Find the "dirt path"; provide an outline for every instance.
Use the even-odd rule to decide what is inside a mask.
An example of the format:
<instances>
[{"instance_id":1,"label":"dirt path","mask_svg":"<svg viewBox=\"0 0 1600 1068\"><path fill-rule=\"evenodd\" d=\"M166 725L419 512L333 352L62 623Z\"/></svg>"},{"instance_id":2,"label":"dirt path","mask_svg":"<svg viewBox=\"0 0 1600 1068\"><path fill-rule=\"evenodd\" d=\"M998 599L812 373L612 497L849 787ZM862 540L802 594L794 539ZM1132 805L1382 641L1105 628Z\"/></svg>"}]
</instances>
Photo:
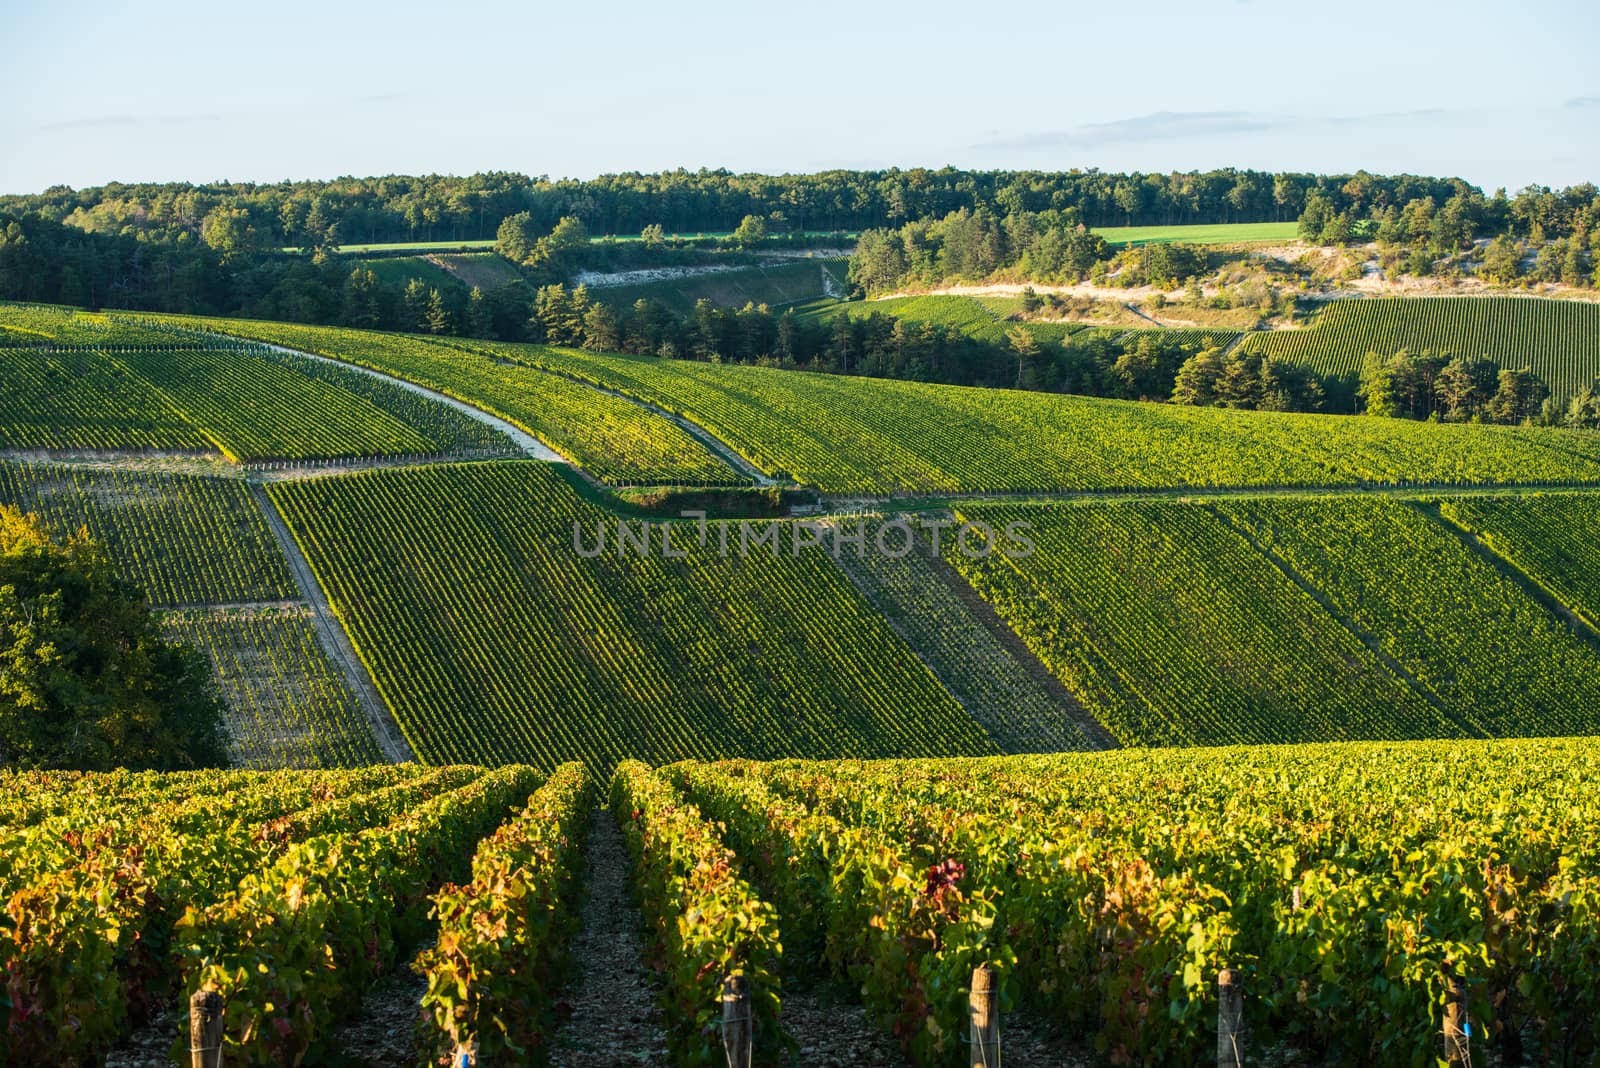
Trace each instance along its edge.
<instances>
[{"instance_id":1,"label":"dirt path","mask_svg":"<svg viewBox=\"0 0 1600 1068\"><path fill-rule=\"evenodd\" d=\"M570 1015L558 1031L551 1054L553 1068L608 1068L619 1065L667 1065L665 1037L658 1006L655 980L645 964L641 914L629 896L630 863L617 824L608 810L598 810L592 815L588 838L587 897L583 906L582 928L573 945L574 978L568 992Z\"/></svg>"},{"instance_id":2,"label":"dirt path","mask_svg":"<svg viewBox=\"0 0 1600 1068\"><path fill-rule=\"evenodd\" d=\"M252 492L287 562L304 599L309 606L323 647L333 662L344 674L351 690L363 707L376 740L386 759L393 763L415 762L416 757L378 691L370 674L356 652L342 624L335 615L310 565L263 486L252 485Z\"/></svg>"}]
</instances>

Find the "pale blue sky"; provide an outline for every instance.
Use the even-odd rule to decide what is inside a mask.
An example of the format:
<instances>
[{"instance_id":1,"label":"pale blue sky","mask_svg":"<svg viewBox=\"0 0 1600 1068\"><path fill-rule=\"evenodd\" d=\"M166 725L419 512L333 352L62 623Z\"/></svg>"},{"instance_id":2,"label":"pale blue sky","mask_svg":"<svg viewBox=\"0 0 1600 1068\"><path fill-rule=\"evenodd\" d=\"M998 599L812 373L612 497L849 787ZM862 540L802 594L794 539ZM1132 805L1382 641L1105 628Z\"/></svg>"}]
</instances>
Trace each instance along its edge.
<instances>
[{"instance_id":1,"label":"pale blue sky","mask_svg":"<svg viewBox=\"0 0 1600 1068\"><path fill-rule=\"evenodd\" d=\"M89 185L111 180L270 180L376 174L497 170L580 177L615 171L709 166L773 172L898 165L1166 170L1235 165L1278 170L1409 172L1461 176L1488 188L1600 180L1600 10L1589 0L1301 3L1297 0L957 3L688 1L461 4L401 0L376 6L293 0L267 5L171 0L110 4L0 0L6 62L0 69L0 193L36 192L51 184Z\"/></svg>"}]
</instances>

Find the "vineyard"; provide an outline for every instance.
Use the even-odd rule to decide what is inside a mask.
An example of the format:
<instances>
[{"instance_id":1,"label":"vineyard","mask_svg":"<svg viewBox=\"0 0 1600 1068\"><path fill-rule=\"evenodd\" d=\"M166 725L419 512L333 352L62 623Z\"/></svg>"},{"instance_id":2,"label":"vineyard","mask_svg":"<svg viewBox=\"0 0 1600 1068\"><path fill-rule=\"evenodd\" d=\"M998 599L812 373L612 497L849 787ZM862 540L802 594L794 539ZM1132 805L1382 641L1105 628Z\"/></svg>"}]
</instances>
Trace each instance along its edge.
<instances>
[{"instance_id":1,"label":"vineyard","mask_svg":"<svg viewBox=\"0 0 1600 1068\"><path fill-rule=\"evenodd\" d=\"M0 356L0 446L10 449L216 451L216 443L182 417L155 388L122 365L90 350L7 349Z\"/></svg>"},{"instance_id":2,"label":"vineyard","mask_svg":"<svg viewBox=\"0 0 1600 1068\"><path fill-rule=\"evenodd\" d=\"M522 762L545 768L580 759L599 772L630 756L655 761L727 755L931 755L995 753L996 747L841 573L822 547L791 554L791 526L778 523L780 546L721 555L715 529L702 545L693 523L673 526L671 560L662 554L662 525L627 527L652 539L649 556L621 550L616 518L589 504L548 464L518 462L371 471L339 478L276 483L269 488L413 748L427 762ZM599 530L609 539L598 556L580 558L577 543L594 550Z\"/></svg>"},{"instance_id":3,"label":"vineyard","mask_svg":"<svg viewBox=\"0 0 1600 1068\"><path fill-rule=\"evenodd\" d=\"M0 502L37 514L61 537L84 529L108 551L124 577L142 587L152 604L162 607L282 601L295 595L293 582L245 482L231 478L206 477L62 464L23 464L0 461Z\"/></svg>"},{"instance_id":4,"label":"vineyard","mask_svg":"<svg viewBox=\"0 0 1600 1068\"><path fill-rule=\"evenodd\" d=\"M946 557L1121 743L1132 745L1261 743L1359 738L1495 737L1593 733L1600 728L1600 642L1571 628L1527 586L1476 553L1424 504L1331 497L1323 499L1136 503L1097 506L1032 504L962 507L957 517L1001 529L1009 522L1028 522L1038 551L1028 559ZM1445 502L1445 509L1518 510L1516 505L1489 499Z\"/></svg>"},{"instance_id":5,"label":"vineyard","mask_svg":"<svg viewBox=\"0 0 1600 1068\"><path fill-rule=\"evenodd\" d=\"M1325 486L1600 482L1600 438L1580 432L1248 412L792 372L774 369L598 355L543 347L500 345L499 352L648 401L700 424L767 474L838 493L937 493L975 491L1105 490L1161 487Z\"/></svg>"},{"instance_id":6,"label":"vineyard","mask_svg":"<svg viewBox=\"0 0 1600 1068\"><path fill-rule=\"evenodd\" d=\"M328 460L342 457L515 456L513 443L470 417L404 388L366 374L247 343L181 329L151 318L95 317L84 327L65 310L0 306L0 320L33 324L13 327L1 348L0 448L111 451L219 452L233 462Z\"/></svg>"},{"instance_id":7,"label":"vineyard","mask_svg":"<svg viewBox=\"0 0 1600 1068\"><path fill-rule=\"evenodd\" d=\"M664 483L725 484L741 481L728 467L683 429L638 405L528 366L511 364L487 354L402 335L285 324L171 318L177 324L244 335L323 356L343 360L399 377L489 411L536 437L595 476L610 482L641 484Z\"/></svg>"},{"instance_id":8,"label":"vineyard","mask_svg":"<svg viewBox=\"0 0 1600 1068\"><path fill-rule=\"evenodd\" d=\"M756 925L724 924L728 935L699 955L714 974L729 956L798 983L821 967L852 987L919 1065L970 1064L968 992L976 968L993 969L1006 1012L1051 1017L1113 1063L1216 1064L1219 975L1230 968L1245 990L1241 1035L1253 1048L1310 1053L1312 1062L1431 1065L1439 1055L1448 974L1464 979L1473 1050L1527 1053L1546 1063L1583 1063L1594 1053L1592 984L1568 979L1590 973L1595 956L1592 746L1544 741L1156 751L937 762L678 765L659 773L724 834L750 888L738 908L783 930L777 967Z\"/></svg>"},{"instance_id":9,"label":"vineyard","mask_svg":"<svg viewBox=\"0 0 1600 1068\"><path fill-rule=\"evenodd\" d=\"M1465 499L1445 502L1441 509L1443 517L1475 535L1569 611L1582 618L1590 628L1600 631L1600 538L1600 508L1592 497L1576 496L1543 496L1535 499L1489 498Z\"/></svg>"},{"instance_id":10,"label":"vineyard","mask_svg":"<svg viewBox=\"0 0 1600 1068\"><path fill-rule=\"evenodd\" d=\"M998 555L978 562L948 553L950 564L958 568L1122 744L1137 745L1326 741L1352 737L1425 737L1460 733L1387 671L1379 658L1292 580L1204 506L1176 502L1089 507L1038 505L959 508L958 517L1000 528L1012 521L1030 522L1037 553L1019 562Z\"/></svg>"},{"instance_id":11,"label":"vineyard","mask_svg":"<svg viewBox=\"0 0 1600 1068\"><path fill-rule=\"evenodd\" d=\"M425 940L473 951L474 929L446 938L436 916L453 932L450 880L483 877L498 844L536 843L550 824L560 834L588 806L582 772L575 767L556 772L543 787L527 768L478 769L405 766L338 772L115 774L26 773L4 775L0 823L6 861L0 868L0 897L9 903L0 946L9 979L0 1065L95 1060L137 1028L167 1027L176 1053L189 1028L169 1012L200 989L226 1001L224 1024L228 1064L299 1064L377 976L403 966ZM419 1048L448 1044L448 1034L423 1024ZM534 975L502 979L524 987L502 992L525 1000ZM474 843L504 825L470 867ZM484 899L507 894L503 881L479 892Z\"/></svg>"},{"instance_id":12,"label":"vineyard","mask_svg":"<svg viewBox=\"0 0 1600 1068\"><path fill-rule=\"evenodd\" d=\"M1329 303L1313 327L1299 331L1278 331L1248 335L1249 350L1307 365L1323 375L1357 375L1369 350L1387 356L1405 347L1414 353L1426 350L1469 358L1487 358L1506 368L1529 368L1548 385L1556 397L1568 397L1600 376L1600 305L1584 302L1511 297L1477 298L1399 298L1346 300Z\"/></svg>"},{"instance_id":13,"label":"vineyard","mask_svg":"<svg viewBox=\"0 0 1600 1068\"><path fill-rule=\"evenodd\" d=\"M673 1065L724 1065L724 1044L754 1042L754 1064L778 1065L795 1026L789 1007L819 984L837 983L918 1067L970 1065L978 979L1004 1021L982 1038L1008 1050L1013 1024L1055 1020L1074 1058L1177 1065L1215 1063L1219 1037L1283 1058L1329 1063L1434 1065L1449 1025L1476 1057L1586 1064L1596 1053L1594 985L1570 980L1597 967L1596 758L1587 742L1543 741L1337 744L907 761L621 764L609 784L611 815L621 826L644 930ZM338 772L6 773L0 776L1 959L9 979L0 1065L97 1060L135 1038L222 1051L224 1064L334 1063L341 1056L342 1024L394 977L410 974L409 1041L418 1061L467 1050L472 1063L541 1060L560 1035L559 1002L579 979L570 965L595 783L574 763L541 777L527 768L389 767ZM1219 999L1223 977L1244 995L1232 1019Z\"/></svg>"},{"instance_id":14,"label":"vineyard","mask_svg":"<svg viewBox=\"0 0 1600 1068\"><path fill-rule=\"evenodd\" d=\"M228 722L233 758L239 766L258 768L358 767L383 760L357 701L319 643L307 611L302 604L188 609L163 615L167 633L198 648L207 655L230 711Z\"/></svg>"},{"instance_id":15,"label":"vineyard","mask_svg":"<svg viewBox=\"0 0 1600 1068\"><path fill-rule=\"evenodd\" d=\"M848 551L839 554L839 563L898 632L938 674L940 679L1005 752L1052 752L1106 747L1103 734L1070 697L1040 678L1027 651L1014 649L1004 623L964 601L965 581L934 558L924 538L914 551L898 557L872 551L860 556ZM985 615L994 620L995 627L985 627Z\"/></svg>"}]
</instances>

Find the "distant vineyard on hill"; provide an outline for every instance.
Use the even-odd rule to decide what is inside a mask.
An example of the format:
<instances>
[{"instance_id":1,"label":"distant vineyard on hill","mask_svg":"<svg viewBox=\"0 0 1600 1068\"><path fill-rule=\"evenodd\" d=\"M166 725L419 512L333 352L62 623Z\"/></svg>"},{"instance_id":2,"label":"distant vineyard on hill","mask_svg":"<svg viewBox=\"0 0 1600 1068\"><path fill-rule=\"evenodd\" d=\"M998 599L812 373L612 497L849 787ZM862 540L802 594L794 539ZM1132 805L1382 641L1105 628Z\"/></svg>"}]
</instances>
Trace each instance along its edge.
<instances>
[{"instance_id":1,"label":"distant vineyard on hill","mask_svg":"<svg viewBox=\"0 0 1600 1068\"><path fill-rule=\"evenodd\" d=\"M648 401L700 424L767 473L836 493L1111 490L1163 487L1332 486L1412 484L1600 482L1600 436L1580 432L1460 425L1432 426L1407 421L1260 413L1137 403L1019 391L958 387L651 358L606 356L530 345L500 345L495 351Z\"/></svg>"},{"instance_id":2,"label":"distant vineyard on hill","mask_svg":"<svg viewBox=\"0 0 1600 1068\"><path fill-rule=\"evenodd\" d=\"M712 485L742 481L703 444L674 423L625 399L613 397L539 369L495 358L492 347L473 352L450 343L401 335L291 324L172 318L174 324L262 340L370 368L410 381L473 405L502 418L530 434L601 479L623 483L686 483Z\"/></svg>"},{"instance_id":3,"label":"distant vineyard on hill","mask_svg":"<svg viewBox=\"0 0 1600 1068\"><path fill-rule=\"evenodd\" d=\"M1507 368L1531 368L1558 397L1569 396L1600 376L1600 304L1514 297L1346 299L1329 304L1311 329L1265 332L1247 335L1248 350L1310 366L1323 375L1357 375L1367 351L1390 355L1401 349L1488 358Z\"/></svg>"}]
</instances>

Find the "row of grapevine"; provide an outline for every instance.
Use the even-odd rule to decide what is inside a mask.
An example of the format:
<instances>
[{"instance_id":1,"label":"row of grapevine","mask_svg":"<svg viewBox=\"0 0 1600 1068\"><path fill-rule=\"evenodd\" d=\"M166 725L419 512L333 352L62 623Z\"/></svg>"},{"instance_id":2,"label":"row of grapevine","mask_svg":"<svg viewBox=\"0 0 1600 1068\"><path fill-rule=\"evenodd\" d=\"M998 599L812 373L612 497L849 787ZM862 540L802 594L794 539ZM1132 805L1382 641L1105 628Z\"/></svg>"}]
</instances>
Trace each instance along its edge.
<instances>
[{"instance_id":1,"label":"row of grapevine","mask_svg":"<svg viewBox=\"0 0 1600 1068\"><path fill-rule=\"evenodd\" d=\"M456 458L517 455L515 444L479 420L417 392L361 372L158 320L117 316L84 331L66 331L75 340L65 344L52 332L61 323L77 322L63 312L0 306L0 320L20 318L42 329L17 328L1 340L0 380L6 387L0 409L0 448L103 451L156 450L198 453L217 451L236 461L321 460L353 456L450 456Z\"/></svg>"},{"instance_id":2,"label":"row of grapevine","mask_svg":"<svg viewBox=\"0 0 1600 1068\"><path fill-rule=\"evenodd\" d=\"M338 478L272 484L270 489L412 745L426 761L520 761L546 768L577 758L598 772L629 756L657 761L736 754L777 757L793 753L898 755L994 752L994 745L818 546L791 554L793 527L780 522L780 545L739 554L737 526L712 525L702 546L694 524L677 523L671 539L682 560L663 557L660 525L653 527L649 556L619 552L616 518L585 502L550 464L517 462L370 471ZM599 530L606 529L606 550L591 559L581 558L576 541L593 550ZM718 530L732 531L728 554L720 552Z\"/></svg>"},{"instance_id":3,"label":"row of grapevine","mask_svg":"<svg viewBox=\"0 0 1600 1068\"><path fill-rule=\"evenodd\" d=\"M0 830L0 898L6 905L0 927L0 962L9 978L0 1064L29 1064L91 1058L133 1025L146 1019L173 995L179 971L172 935L186 907L204 907L227 896L240 879L268 864L301 834L322 834L387 821L433 794L472 781L477 772L386 767L345 772L203 773L175 776L85 776L50 790L30 789L32 809ZM372 795L357 806L349 798Z\"/></svg>"},{"instance_id":4,"label":"row of grapevine","mask_svg":"<svg viewBox=\"0 0 1600 1068\"><path fill-rule=\"evenodd\" d=\"M966 864L949 856L931 861L916 837L917 827L855 821L775 793L757 777L730 773L728 766L682 764L662 773L725 829L739 859L750 866L762 894L774 903L790 944L786 956L791 965L828 974L859 989L869 1010L922 1064L953 1063L969 1052L964 1033L967 982L976 966L988 964L1008 971L1015 962L1005 927L997 927L997 897L988 887L965 881ZM747 770L762 767L741 762L730 767Z\"/></svg>"},{"instance_id":5,"label":"row of grapevine","mask_svg":"<svg viewBox=\"0 0 1600 1068\"><path fill-rule=\"evenodd\" d=\"M209 901L190 901L172 933L188 992L215 990L226 1003L224 1061L229 1064L274 1065L300 1063L327 1038L331 1027L358 1006L362 992L420 942L426 931L430 895L443 883L463 876L474 844L524 804L537 785L537 776L525 767L509 765L397 814L385 824L339 830L293 844L269 865L239 880L235 889Z\"/></svg>"},{"instance_id":6,"label":"row of grapevine","mask_svg":"<svg viewBox=\"0 0 1600 1068\"><path fill-rule=\"evenodd\" d=\"M294 768L358 766L383 760L358 700L319 643L308 609L299 603L258 607L193 609L163 614L163 625L168 634L193 645L207 655L227 706L231 756L237 765L258 768Z\"/></svg>"},{"instance_id":7,"label":"row of grapevine","mask_svg":"<svg viewBox=\"0 0 1600 1068\"><path fill-rule=\"evenodd\" d=\"M592 781L579 763L558 767L521 812L480 843L473 857L470 883L444 885L431 899L439 933L433 945L421 954L413 966L428 982L421 1002L428 1021L424 1041L428 1047L447 1046L446 1053L464 1049L475 1053L477 1064L496 1064L509 1057L538 1062L548 1045L553 1023L554 996L565 970L567 944L578 923L578 883L582 870L581 855L595 793Z\"/></svg>"},{"instance_id":8,"label":"row of grapevine","mask_svg":"<svg viewBox=\"0 0 1600 1068\"><path fill-rule=\"evenodd\" d=\"M5 349L0 352L0 447L11 449L92 450L110 451L145 450L200 452L216 451L214 442L180 415L157 390L135 373L95 352L48 352L36 349Z\"/></svg>"},{"instance_id":9,"label":"row of grapevine","mask_svg":"<svg viewBox=\"0 0 1600 1068\"><path fill-rule=\"evenodd\" d=\"M1468 547L1454 531L1421 508L1406 503L1332 498L1301 502L1225 502L1216 509L1314 586L1332 610L1378 640L1386 654L1468 733L1488 736L1593 734L1600 725L1600 647L1538 603L1516 579Z\"/></svg>"},{"instance_id":10,"label":"row of grapevine","mask_svg":"<svg viewBox=\"0 0 1600 1068\"><path fill-rule=\"evenodd\" d=\"M1246 342L1253 351L1308 365L1323 374L1356 375L1367 352L1389 355L1403 348L1416 352L1428 350L1469 358L1487 358L1507 368L1531 368L1559 396L1569 396L1600 376L1600 306L1587 302L1510 297L1438 298L1363 299L1332 302L1310 330L1255 333Z\"/></svg>"},{"instance_id":11,"label":"row of grapevine","mask_svg":"<svg viewBox=\"0 0 1600 1068\"><path fill-rule=\"evenodd\" d=\"M711 823L652 770L636 762L625 762L617 767L611 786L611 809L621 820L625 842L634 862L635 884L648 927L664 964L662 996L667 1010L669 1047L678 1066L710 1066L726 1064L719 1030L723 1018L719 1006L727 976L743 976L754 1031L763 1038L761 1063L773 1064L781 1044L777 1022L779 1006L778 962L782 951L776 912L744 879L739 862Z\"/></svg>"},{"instance_id":12,"label":"row of grapevine","mask_svg":"<svg viewBox=\"0 0 1600 1068\"><path fill-rule=\"evenodd\" d=\"M167 343L172 340L169 332L155 325L130 320L126 317L83 311L61 306L0 302L0 348L49 346L96 347L107 345L143 345Z\"/></svg>"},{"instance_id":13,"label":"row of grapevine","mask_svg":"<svg viewBox=\"0 0 1600 1068\"><path fill-rule=\"evenodd\" d=\"M1029 504L961 507L958 518L1002 528L1009 523L1027 523L1037 550L1027 559L970 560L953 551L947 558L1123 744L1218 744L1454 735L1460 730L1391 674L1377 655L1319 604L1315 593L1300 586L1204 505L1165 501L1098 505Z\"/></svg>"},{"instance_id":14,"label":"row of grapevine","mask_svg":"<svg viewBox=\"0 0 1600 1068\"><path fill-rule=\"evenodd\" d=\"M647 401L701 424L765 472L836 492L912 492L1110 490L1167 487L1346 486L1357 485L1559 483L1600 481L1600 438L1580 432L1237 411L859 378L637 357L613 357L543 347L499 345L495 351L528 364L570 374Z\"/></svg>"},{"instance_id":15,"label":"row of grapevine","mask_svg":"<svg viewBox=\"0 0 1600 1068\"><path fill-rule=\"evenodd\" d=\"M330 384L311 379L278 362L243 352L226 350L190 351L174 347L142 349L120 355L119 359L159 389L188 420L207 431L234 460L313 459L347 455L419 454L433 451L435 443L369 401Z\"/></svg>"},{"instance_id":16,"label":"row of grapevine","mask_svg":"<svg viewBox=\"0 0 1600 1068\"><path fill-rule=\"evenodd\" d=\"M121 574L142 587L153 604L165 606L281 601L296 595L293 579L248 488L241 480L62 464L23 464L0 461L0 502L37 514L63 537L83 528L110 553Z\"/></svg>"},{"instance_id":17,"label":"row of grapevine","mask_svg":"<svg viewBox=\"0 0 1600 1068\"><path fill-rule=\"evenodd\" d=\"M1599 961L1595 754L1581 741L1329 745L1217 750L1171 750L950 761L679 765L664 772L707 817L727 823L727 837L786 931L785 962L830 969L860 982L863 997L921 1065L966 1065L966 984L975 966L988 964L1002 979L1002 1005L1051 1016L1115 1063L1208 1064L1216 1054L1217 980L1224 967L1243 975L1245 1030L1254 1045L1322 1063L1436 1064L1447 974L1466 980L1474 1048L1493 1044L1508 1062L1586 1063L1597 1051L1591 1020L1600 996L1588 978Z\"/></svg>"},{"instance_id":18,"label":"row of grapevine","mask_svg":"<svg viewBox=\"0 0 1600 1068\"><path fill-rule=\"evenodd\" d=\"M535 436L600 479L618 483L732 484L743 481L703 444L675 424L627 400L605 394L558 376L495 358L493 351L468 351L442 343L402 335L292 324L171 318L175 324L258 339L382 371L479 407Z\"/></svg>"}]
</instances>

